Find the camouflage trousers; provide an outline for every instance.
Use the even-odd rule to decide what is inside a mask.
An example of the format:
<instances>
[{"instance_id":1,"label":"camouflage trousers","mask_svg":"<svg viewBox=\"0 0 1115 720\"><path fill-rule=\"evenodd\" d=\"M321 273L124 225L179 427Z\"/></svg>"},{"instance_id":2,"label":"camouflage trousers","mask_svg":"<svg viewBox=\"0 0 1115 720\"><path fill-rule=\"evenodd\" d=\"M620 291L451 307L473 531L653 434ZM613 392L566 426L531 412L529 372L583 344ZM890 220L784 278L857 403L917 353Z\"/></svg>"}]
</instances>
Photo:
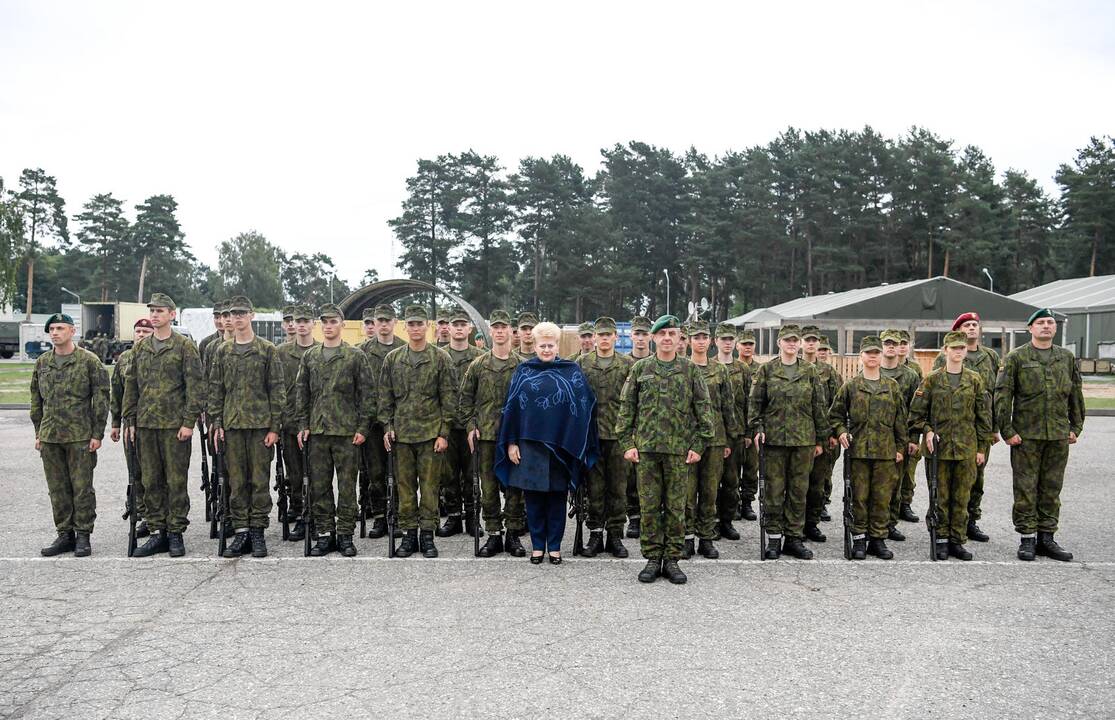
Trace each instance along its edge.
<instances>
[{"instance_id":1,"label":"camouflage trousers","mask_svg":"<svg viewBox=\"0 0 1115 720\"><path fill-rule=\"evenodd\" d=\"M497 534L506 528L511 534L516 534L526 528L526 518L525 501L522 489L513 487L503 488L494 473L496 442L480 440L478 444L479 462L481 477L481 500L484 528L489 534ZM501 491L503 495L503 501L501 510Z\"/></svg>"},{"instance_id":2,"label":"camouflage trousers","mask_svg":"<svg viewBox=\"0 0 1115 720\"><path fill-rule=\"evenodd\" d=\"M809 483L806 501L806 522L814 524L820 522L820 517L823 510L828 501L832 486L832 476L834 468L840 453L840 447L830 450L824 445L825 449L822 454L814 458L809 476Z\"/></svg>"},{"instance_id":3,"label":"camouflage trousers","mask_svg":"<svg viewBox=\"0 0 1115 720\"><path fill-rule=\"evenodd\" d=\"M746 452L742 438L729 438L732 454L723 461L723 470L719 485L716 502L718 519L723 522L730 522L734 520L740 504L741 488L741 471L740 462Z\"/></svg>"},{"instance_id":4,"label":"camouflage trousers","mask_svg":"<svg viewBox=\"0 0 1115 720\"><path fill-rule=\"evenodd\" d=\"M56 443L42 442L40 452L55 526L59 533L72 531L92 533L96 516L96 500L93 483L93 473L97 460L96 454L88 451L88 440L70 443Z\"/></svg>"},{"instance_id":5,"label":"camouflage trousers","mask_svg":"<svg viewBox=\"0 0 1115 720\"><path fill-rule=\"evenodd\" d=\"M387 501L387 485L386 481L387 453L383 443L384 427L378 423L374 423L371 427L369 437L362 447L368 477L366 489L368 493L369 517L374 518L385 517Z\"/></svg>"},{"instance_id":6,"label":"camouflage trousers","mask_svg":"<svg viewBox=\"0 0 1115 720\"><path fill-rule=\"evenodd\" d=\"M288 432L285 428L281 435L282 443L282 457L286 478L289 485L288 502L288 518L295 519L300 518L304 507L302 494L304 469L302 451L298 444L297 432Z\"/></svg>"},{"instance_id":7,"label":"camouflage trousers","mask_svg":"<svg viewBox=\"0 0 1115 720\"><path fill-rule=\"evenodd\" d=\"M911 456L906 464L906 469L904 475L900 477L900 485L898 489L898 502L892 514L892 528L897 522L897 516L901 504L911 504L915 493L917 468L926 451L923 439L917 453Z\"/></svg>"},{"instance_id":8,"label":"camouflage trousers","mask_svg":"<svg viewBox=\"0 0 1115 720\"><path fill-rule=\"evenodd\" d=\"M619 535L623 530L626 506L626 491L630 464L623 459L623 449L616 440L599 440L600 454L598 461L591 469L588 476L587 491L587 525L590 531L606 530L610 534Z\"/></svg>"},{"instance_id":9,"label":"camouflage trousers","mask_svg":"<svg viewBox=\"0 0 1115 720\"><path fill-rule=\"evenodd\" d=\"M229 485L229 525L238 532L253 528L268 528L272 502L270 491L270 470L273 450L263 445L268 429L225 429L224 459Z\"/></svg>"},{"instance_id":10,"label":"camouflage trousers","mask_svg":"<svg viewBox=\"0 0 1115 720\"><path fill-rule=\"evenodd\" d=\"M1017 532L1026 535L1041 532L1055 533L1058 529L1060 508L1060 498L1069 451L1068 440L1049 441L1025 439L1020 445L1011 447L1011 463L1013 475L1013 496L1012 520Z\"/></svg>"},{"instance_id":11,"label":"camouflage trousers","mask_svg":"<svg viewBox=\"0 0 1115 720\"><path fill-rule=\"evenodd\" d=\"M448 447L443 464L445 475L441 485L447 516L462 516L462 509L466 516L471 516L473 505L472 480L472 454L469 449L466 429L451 429L448 441Z\"/></svg>"},{"instance_id":12,"label":"camouflage trousers","mask_svg":"<svg viewBox=\"0 0 1115 720\"><path fill-rule=\"evenodd\" d=\"M963 544L967 539L968 509L969 496L976 476L976 461L974 457L964 460L938 460L938 490L937 494L938 530L939 539L947 538L954 543Z\"/></svg>"},{"instance_id":13,"label":"camouflage trousers","mask_svg":"<svg viewBox=\"0 0 1115 720\"><path fill-rule=\"evenodd\" d=\"M394 442L391 449L395 456L398 505L398 527L404 531L415 529L431 532L437 528L439 516L439 488L444 472L443 468L445 460L443 453L434 453L435 440L431 440L415 443Z\"/></svg>"},{"instance_id":14,"label":"camouflage trousers","mask_svg":"<svg viewBox=\"0 0 1115 720\"><path fill-rule=\"evenodd\" d=\"M981 449L985 456L985 461L983 465L977 466L976 476L972 488L968 504L968 512L970 521L976 521L982 517L981 505L984 494L984 484L985 470L990 457L990 446L986 446Z\"/></svg>"},{"instance_id":15,"label":"camouflage trousers","mask_svg":"<svg viewBox=\"0 0 1115 720\"><path fill-rule=\"evenodd\" d=\"M715 538L717 515L717 500L719 488L724 472L724 445L709 445L704 451L698 464L689 466L686 501L686 524L685 533L687 540L695 535L701 539L711 540Z\"/></svg>"},{"instance_id":16,"label":"camouflage trousers","mask_svg":"<svg viewBox=\"0 0 1115 720\"><path fill-rule=\"evenodd\" d=\"M753 442L750 448L745 449L741 457L742 462L741 471L742 476L740 488L741 502L750 504L756 499L758 488L758 447Z\"/></svg>"},{"instance_id":17,"label":"camouflage trousers","mask_svg":"<svg viewBox=\"0 0 1115 720\"><path fill-rule=\"evenodd\" d=\"M764 450L765 460L764 514L765 518L764 527L769 536L777 537L783 534L791 538L802 538L804 529L809 479L813 461L814 445L797 447L767 445Z\"/></svg>"},{"instance_id":18,"label":"camouflage trousers","mask_svg":"<svg viewBox=\"0 0 1115 720\"><path fill-rule=\"evenodd\" d=\"M137 448L144 491L144 501L147 525L152 532L163 530L180 533L185 531L189 523L188 516L190 505L188 489L188 474L192 450L192 441L180 442L177 438L178 429L137 428Z\"/></svg>"},{"instance_id":19,"label":"camouflage trousers","mask_svg":"<svg viewBox=\"0 0 1115 720\"><path fill-rule=\"evenodd\" d=\"M315 531L320 535L326 535L334 531L339 535L351 536L355 529L358 511L356 489L359 466L359 447L352 444L352 435L312 435L309 440L310 506ZM335 499L332 487L335 474L337 491Z\"/></svg>"},{"instance_id":20,"label":"camouflage trousers","mask_svg":"<svg viewBox=\"0 0 1115 720\"><path fill-rule=\"evenodd\" d=\"M852 531L855 536L865 534L874 539L887 539L890 523L890 508L901 469L892 459L851 459L852 513Z\"/></svg>"},{"instance_id":21,"label":"camouflage trousers","mask_svg":"<svg viewBox=\"0 0 1115 720\"><path fill-rule=\"evenodd\" d=\"M636 469L640 501L641 530L640 541L642 555L649 560L678 560L682 558L684 549L686 496L689 471L684 455L645 452L640 454Z\"/></svg>"}]
</instances>

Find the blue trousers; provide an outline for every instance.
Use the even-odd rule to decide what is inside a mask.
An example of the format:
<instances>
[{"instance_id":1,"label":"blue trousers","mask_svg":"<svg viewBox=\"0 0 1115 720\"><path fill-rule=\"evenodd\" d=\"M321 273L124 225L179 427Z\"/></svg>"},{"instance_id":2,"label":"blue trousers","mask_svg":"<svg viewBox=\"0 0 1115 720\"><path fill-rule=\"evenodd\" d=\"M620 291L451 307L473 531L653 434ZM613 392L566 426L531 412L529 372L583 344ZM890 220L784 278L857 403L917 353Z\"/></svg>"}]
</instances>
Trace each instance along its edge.
<instances>
[{"instance_id":1,"label":"blue trousers","mask_svg":"<svg viewBox=\"0 0 1115 720\"><path fill-rule=\"evenodd\" d=\"M533 551L559 552L562 538L565 530L567 499L567 491L551 492L524 490L527 520Z\"/></svg>"}]
</instances>

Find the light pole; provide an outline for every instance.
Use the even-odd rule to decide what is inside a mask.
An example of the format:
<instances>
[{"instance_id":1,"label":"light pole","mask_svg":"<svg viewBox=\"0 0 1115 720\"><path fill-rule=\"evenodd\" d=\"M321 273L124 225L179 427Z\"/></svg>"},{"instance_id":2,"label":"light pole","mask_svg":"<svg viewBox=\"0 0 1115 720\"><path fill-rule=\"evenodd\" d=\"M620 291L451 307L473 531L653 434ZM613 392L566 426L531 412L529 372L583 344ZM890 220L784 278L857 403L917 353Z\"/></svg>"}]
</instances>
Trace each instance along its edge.
<instances>
[{"instance_id":1,"label":"light pole","mask_svg":"<svg viewBox=\"0 0 1115 720\"><path fill-rule=\"evenodd\" d=\"M989 291L994 293L994 282L993 278L988 269L985 267L981 269L983 273L988 279L990 284Z\"/></svg>"},{"instance_id":2,"label":"light pole","mask_svg":"<svg viewBox=\"0 0 1115 720\"><path fill-rule=\"evenodd\" d=\"M670 279L669 275L668 270L664 268L663 271L665 276L666 282L666 314L669 315L670 313Z\"/></svg>"},{"instance_id":3,"label":"light pole","mask_svg":"<svg viewBox=\"0 0 1115 720\"><path fill-rule=\"evenodd\" d=\"M332 273L330 279L330 304L334 304L334 287L335 273Z\"/></svg>"},{"instance_id":4,"label":"light pole","mask_svg":"<svg viewBox=\"0 0 1115 720\"><path fill-rule=\"evenodd\" d=\"M64 287L59 288L64 292L65 292L71 295L76 299L78 304L81 304L81 300L80 295Z\"/></svg>"}]
</instances>

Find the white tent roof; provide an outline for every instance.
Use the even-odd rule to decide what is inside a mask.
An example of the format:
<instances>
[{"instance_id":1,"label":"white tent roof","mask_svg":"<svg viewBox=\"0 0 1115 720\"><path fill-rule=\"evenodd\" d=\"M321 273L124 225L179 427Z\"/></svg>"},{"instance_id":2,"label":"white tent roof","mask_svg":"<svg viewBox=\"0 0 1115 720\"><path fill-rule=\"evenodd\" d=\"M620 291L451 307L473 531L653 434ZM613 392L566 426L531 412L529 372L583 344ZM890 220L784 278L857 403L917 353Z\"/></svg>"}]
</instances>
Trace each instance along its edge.
<instances>
[{"instance_id":1,"label":"white tent roof","mask_svg":"<svg viewBox=\"0 0 1115 720\"><path fill-rule=\"evenodd\" d=\"M1047 307L1061 312L1115 309L1115 275L1099 276L1059 280L1011 295L1012 299L1040 307Z\"/></svg>"}]
</instances>

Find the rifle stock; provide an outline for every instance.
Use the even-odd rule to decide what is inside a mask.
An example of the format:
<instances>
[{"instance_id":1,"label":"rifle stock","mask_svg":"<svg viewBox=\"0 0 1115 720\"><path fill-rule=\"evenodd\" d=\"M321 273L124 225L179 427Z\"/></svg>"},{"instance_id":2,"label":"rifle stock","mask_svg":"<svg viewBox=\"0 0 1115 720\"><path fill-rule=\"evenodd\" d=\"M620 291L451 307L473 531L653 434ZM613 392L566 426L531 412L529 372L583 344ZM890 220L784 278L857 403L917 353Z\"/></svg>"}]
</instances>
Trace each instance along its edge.
<instances>
[{"instance_id":1,"label":"rifle stock","mask_svg":"<svg viewBox=\"0 0 1115 720\"><path fill-rule=\"evenodd\" d=\"M289 539L290 528L289 517L289 487L285 472L282 437L281 434L275 446L275 489L277 493L277 505L278 517L282 525L282 539L285 541Z\"/></svg>"},{"instance_id":2,"label":"rifle stock","mask_svg":"<svg viewBox=\"0 0 1115 720\"><path fill-rule=\"evenodd\" d=\"M768 538L766 527L765 488L766 467L765 442L760 442L758 449L758 468L757 499L759 507L760 553L760 560L766 560L766 547L768 543Z\"/></svg>"},{"instance_id":3,"label":"rifle stock","mask_svg":"<svg viewBox=\"0 0 1115 720\"><path fill-rule=\"evenodd\" d=\"M137 512L137 484L140 480L139 475L138 457L136 451L134 440L129 440L127 432L124 432L124 445L128 475L128 480L125 511L123 517L129 521L129 526L127 550L127 556L132 558L137 546L136 526L138 521Z\"/></svg>"},{"instance_id":4,"label":"rifle stock","mask_svg":"<svg viewBox=\"0 0 1115 720\"><path fill-rule=\"evenodd\" d=\"M472 453L472 473L473 477L472 490L473 499L471 515L473 533L474 557L479 557L480 553L480 534L479 529L480 525L481 497L481 483L479 463L479 446Z\"/></svg>"},{"instance_id":5,"label":"rifle stock","mask_svg":"<svg viewBox=\"0 0 1115 720\"><path fill-rule=\"evenodd\" d=\"M853 536L852 526L854 522L851 471L852 464L851 455L853 437L849 432L848 436L849 444L848 448L844 449L843 466L843 542L844 559L852 560Z\"/></svg>"},{"instance_id":6,"label":"rifle stock","mask_svg":"<svg viewBox=\"0 0 1115 720\"><path fill-rule=\"evenodd\" d=\"M937 560L936 548L937 549L939 519L938 514L938 456L941 440L940 436L935 436L934 449L930 452L927 446L926 467L926 472L929 506L927 510L925 520L930 539L930 558L932 562Z\"/></svg>"},{"instance_id":7,"label":"rifle stock","mask_svg":"<svg viewBox=\"0 0 1115 720\"><path fill-rule=\"evenodd\" d=\"M205 497L205 518L206 522L212 522L211 493L208 454L209 433L204 421L199 418L198 425L201 438L201 469L202 477L200 486L204 493Z\"/></svg>"},{"instance_id":8,"label":"rifle stock","mask_svg":"<svg viewBox=\"0 0 1115 720\"><path fill-rule=\"evenodd\" d=\"M387 500L386 515L388 550L388 557L393 559L396 555L396 548L395 537L398 520L398 500L396 472L395 467L395 452L393 444L391 449L387 451L387 464L386 477L388 496Z\"/></svg>"},{"instance_id":9,"label":"rifle stock","mask_svg":"<svg viewBox=\"0 0 1115 720\"><path fill-rule=\"evenodd\" d=\"M303 475L302 479L303 499L302 519L304 531L304 556L309 557L314 534L315 535L311 512L312 502L309 462L309 437L304 442L300 451L302 461Z\"/></svg>"},{"instance_id":10,"label":"rifle stock","mask_svg":"<svg viewBox=\"0 0 1115 720\"><path fill-rule=\"evenodd\" d=\"M368 469L366 450L364 446L359 446L360 460L361 463L357 486L358 494L359 532L359 537L363 539L367 536L367 532L366 521L369 515L370 491L370 477Z\"/></svg>"},{"instance_id":11,"label":"rifle stock","mask_svg":"<svg viewBox=\"0 0 1115 720\"><path fill-rule=\"evenodd\" d=\"M218 557L223 556L226 546L229 517L229 493L227 471L224 462L224 450L222 445L215 445L214 465L218 480L217 495L213 516L217 527L218 551Z\"/></svg>"}]
</instances>

